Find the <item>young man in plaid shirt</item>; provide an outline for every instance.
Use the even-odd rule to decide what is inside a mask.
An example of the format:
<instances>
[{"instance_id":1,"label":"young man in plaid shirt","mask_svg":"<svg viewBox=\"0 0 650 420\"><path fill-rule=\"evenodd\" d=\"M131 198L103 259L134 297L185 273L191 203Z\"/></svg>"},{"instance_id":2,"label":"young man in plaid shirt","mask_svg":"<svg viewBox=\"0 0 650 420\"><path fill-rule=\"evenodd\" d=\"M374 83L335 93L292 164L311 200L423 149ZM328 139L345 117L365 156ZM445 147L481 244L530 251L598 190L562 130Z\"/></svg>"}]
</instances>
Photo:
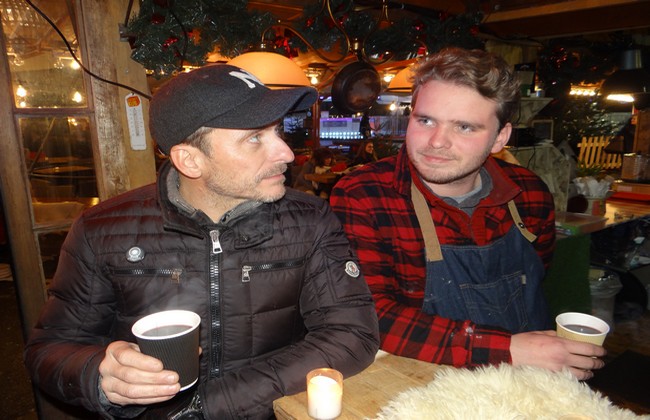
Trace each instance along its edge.
<instances>
[{"instance_id":1,"label":"young man in plaid shirt","mask_svg":"<svg viewBox=\"0 0 650 420\"><path fill-rule=\"evenodd\" d=\"M382 349L395 354L455 366L474 366L507 362L516 365L534 365L556 370L567 368L579 379L590 379L593 370L602 368L605 350L599 346L558 338L553 330L543 296L541 283L553 252L555 237L553 198L544 182L528 169L490 157L506 145L512 130L511 119L519 108L519 85L509 65L499 57L479 50L470 51L452 48L441 51L419 65L415 71L411 113L404 146L397 155L358 169L342 179L333 189L330 201L359 256L363 272L373 294L379 319Z\"/></svg>"}]
</instances>

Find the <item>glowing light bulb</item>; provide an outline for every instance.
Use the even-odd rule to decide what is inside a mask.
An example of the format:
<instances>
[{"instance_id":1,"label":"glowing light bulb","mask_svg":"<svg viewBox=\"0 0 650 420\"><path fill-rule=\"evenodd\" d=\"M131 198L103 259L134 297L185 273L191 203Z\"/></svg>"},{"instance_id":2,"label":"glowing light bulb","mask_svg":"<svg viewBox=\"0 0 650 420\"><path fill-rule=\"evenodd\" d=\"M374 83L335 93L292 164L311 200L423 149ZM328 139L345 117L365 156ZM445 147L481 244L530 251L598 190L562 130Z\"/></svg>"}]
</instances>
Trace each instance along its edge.
<instances>
[{"instance_id":1,"label":"glowing light bulb","mask_svg":"<svg viewBox=\"0 0 650 420\"><path fill-rule=\"evenodd\" d=\"M608 101L609 100L621 102L630 103L634 102L634 99L632 95L626 94L611 94L607 96Z\"/></svg>"},{"instance_id":2,"label":"glowing light bulb","mask_svg":"<svg viewBox=\"0 0 650 420\"><path fill-rule=\"evenodd\" d=\"M384 82L386 83L390 83L390 82L395 76L395 74L391 73L385 73L383 77Z\"/></svg>"},{"instance_id":3,"label":"glowing light bulb","mask_svg":"<svg viewBox=\"0 0 650 420\"><path fill-rule=\"evenodd\" d=\"M19 98L24 98L27 96L27 92L26 90L22 85L18 85L17 89L16 90L16 96L21 97Z\"/></svg>"}]
</instances>

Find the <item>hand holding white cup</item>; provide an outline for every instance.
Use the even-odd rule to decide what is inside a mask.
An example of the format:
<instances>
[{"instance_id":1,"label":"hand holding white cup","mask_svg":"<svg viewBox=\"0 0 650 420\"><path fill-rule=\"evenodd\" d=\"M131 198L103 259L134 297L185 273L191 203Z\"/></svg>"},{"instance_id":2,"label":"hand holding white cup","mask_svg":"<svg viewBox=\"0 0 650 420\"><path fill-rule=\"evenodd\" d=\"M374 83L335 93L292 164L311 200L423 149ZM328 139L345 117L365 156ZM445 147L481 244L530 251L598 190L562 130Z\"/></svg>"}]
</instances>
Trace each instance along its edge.
<instances>
[{"instance_id":1,"label":"hand holding white cup","mask_svg":"<svg viewBox=\"0 0 650 420\"><path fill-rule=\"evenodd\" d=\"M573 340L590 343L598 345L602 345L610 329L608 324L604 321L594 316L587 314L575 312L566 312L556 316L557 336Z\"/></svg>"}]
</instances>

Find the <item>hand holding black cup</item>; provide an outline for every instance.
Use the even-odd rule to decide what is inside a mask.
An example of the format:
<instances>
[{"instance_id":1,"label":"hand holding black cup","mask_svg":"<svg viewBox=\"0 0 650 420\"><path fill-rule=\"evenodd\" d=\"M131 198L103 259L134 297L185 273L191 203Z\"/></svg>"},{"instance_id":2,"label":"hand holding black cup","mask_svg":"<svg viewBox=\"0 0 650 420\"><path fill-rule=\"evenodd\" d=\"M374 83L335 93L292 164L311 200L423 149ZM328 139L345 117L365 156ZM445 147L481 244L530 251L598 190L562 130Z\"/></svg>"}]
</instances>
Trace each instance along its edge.
<instances>
[{"instance_id":1,"label":"hand holding black cup","mask_svg":"<svg viewBox=\"0 0 650 420\"><path fill-rule=\"evenodd\" d=\"M133 325L132 330L137 339L141 352L161 360L165 369L174 371L178 373L182 391L194 385L198 379L199 363L199 333L200 317L195 312L180 310L170 310L156 313L143 317Z\"/></svg>"}]
</instances>

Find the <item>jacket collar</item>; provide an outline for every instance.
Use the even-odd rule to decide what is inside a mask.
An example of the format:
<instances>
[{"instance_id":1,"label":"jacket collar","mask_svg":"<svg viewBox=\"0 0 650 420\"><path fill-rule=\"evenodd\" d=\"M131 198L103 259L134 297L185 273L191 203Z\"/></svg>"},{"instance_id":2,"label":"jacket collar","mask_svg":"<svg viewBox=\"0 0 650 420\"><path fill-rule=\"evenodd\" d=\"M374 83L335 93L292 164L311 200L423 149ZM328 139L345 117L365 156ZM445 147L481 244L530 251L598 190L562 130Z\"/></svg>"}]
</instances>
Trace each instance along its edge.
<instances>
[{"instance_id":1,"label":"jacket collar","mask_svg":"<svg viewBox=\"0 0 650 420\"><path fill-rule=\"evenodd\" d=\"M219 223L214 223L206 214L190 205L181 195L179 191L179 173L168 160L160 168L157 182L158 196L164 222L166 228L187 233L199 237L204 237L206 230L220 225L224 228L232 228L235 232L235 248L243 248L253 246L265 241L272 236L272 222L274 206L270 203L263 203L252 201L245 202L232 209L223 216Z\"/></svg>"}]
</instances>

